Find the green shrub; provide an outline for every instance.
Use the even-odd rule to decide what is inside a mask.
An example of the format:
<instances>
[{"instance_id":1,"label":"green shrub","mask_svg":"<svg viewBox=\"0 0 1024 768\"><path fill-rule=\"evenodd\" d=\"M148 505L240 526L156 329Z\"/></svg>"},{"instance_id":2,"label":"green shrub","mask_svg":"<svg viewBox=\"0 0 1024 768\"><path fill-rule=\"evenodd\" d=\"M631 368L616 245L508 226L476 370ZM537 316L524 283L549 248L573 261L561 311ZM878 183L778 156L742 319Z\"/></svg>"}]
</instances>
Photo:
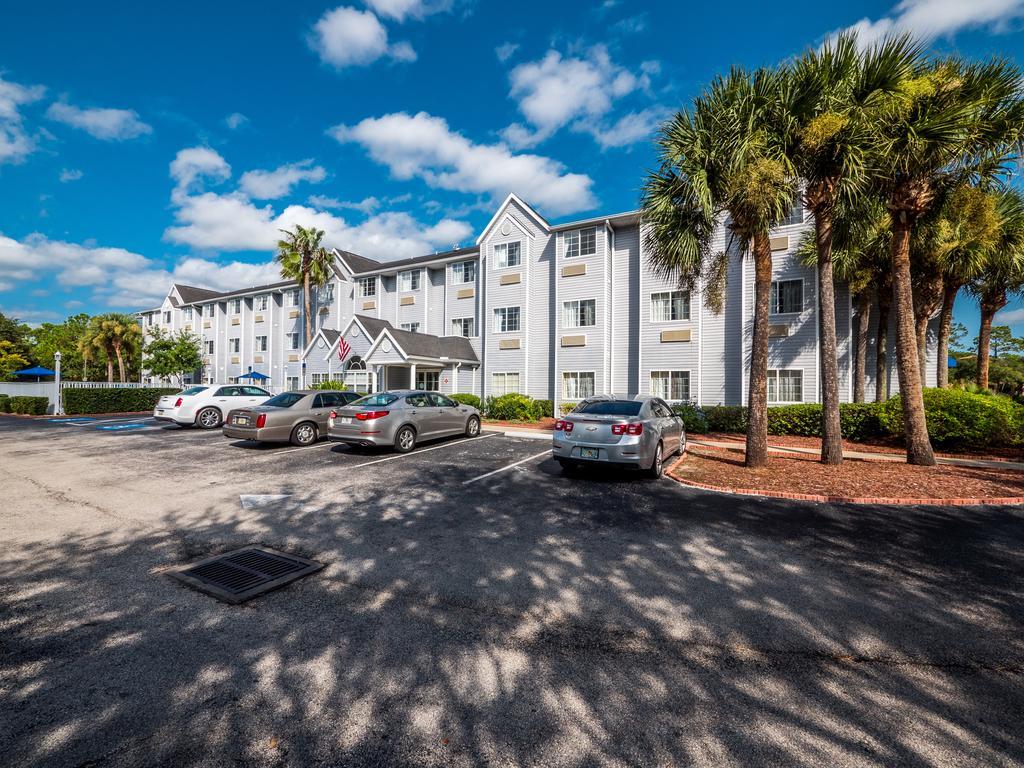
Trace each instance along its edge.
<instances>
[{"instance_id":1,"label":"green shrub","mask_svg":"<svg viewBox=\"0 0 1024 768\"><path fill-rule=\"evenodd\" d=\"M9 405L11 412L20 414L37 415L41 415L46 414L48 407L49 401L48 397L18 396L9 397Z\"/></svg>"},{"instance_id":2,"label":"green shrub","mask_svg":"<svg viewBox=\"0 0 1024 768\"><path fill-rule=\"evenodd\" d=\"M696 405L690 404L679 404L674 406L673 410L683 418L686 432L701 434L709 432L708 418L703 409Z\"/></svg>"},{"instance_id":3,"label":"green shrub","mask_svg":"<svg viewBox=\"0 0 1024 768\"><path fill-rule=\"evenodd\" d=\"M886 435L886 431L882 426L880 417L884 403L846 403L840 405L840 416L842 435L852 441L861 441Z\"/></svg>"},{"instance_id":4,"label":"green shrub","mask_svg":"<svg viewBox=\"0 0 1024 768\"><path fill-rule=\"evenodd\" d=\"M821 428L822 408L820 404L807 403L768 407L768 432L772 435L787 435L816 437L821 435Z\"/></svg>"},{"instance_id":5,"label":"green shrub","mask_svg":"<svg viewBox=\"0 0 1024 768\"><path fill-rule=\"evenodd\" d=\"M8 395L0 394L0 413L10 413L10 398Z\"/></svg>"},{"instance_id":6,"label":"green shrub","mask_svg":"<svg viewBox=\"0 0 1024 768\"><path fill-rule=\"evenodd\" d=\"M511 393L502 396L488 398L486 405L486 414L488 418L503 421L533 421L537 419L535 402L528 396L515 393Z\"/></svg>"},{"instance_id":7,"label":"green shrub","mask_svg":"<svg viewBox=\"0 0 1024 768\"><path fill-rule=\"evenodd\" d=\"M329 381L325 381L317 384L313 384L308 388L315 390L335 390L344 391L350 389L344 381L336 380L331 380Z\"/></svg>"},{"instance_id":8,"label":"green shrub","mask_svg":"<svg viewBox=\"0 0 1024 768\"><path fill-rule=\"evenodd\" d=\"M740 406L711 406L704 409L708 425L708 432L741 433L746 432L746 409Z\"/></svg>"},{"instance_id":9,"label":"green shrub","mask_svg":"<svg viewBox=\"0 0 1024 768\"><path fill-rule=\"evenodd\" d=\"M768 407L768 431L770 435L821 437L822 405L815 403L807 403ZM862 441L887 434L887 430L882 425L880 417L884 403L840 403L840 419L843 438L855 441ZM706 419L708 432L745 433L747 424L746 408L738 406L713 406L702 409Z\"/></svg>"},{"instance_id":10,"label":"green shrub","mask_svg":"<svg viewBox=\"0 0 1024 768\"><path fill-rule=\"evenodd\" d=\"M579 403L577 402L562 402L559 407L560 415L564 416L575 410Z\"/></svg>"},{"instance_id":11,"label":"green shrub","mask_svg":"<svg viewBox=\"0 0 1024 768\"><path fill-rule=\"evenodd\" d=\"M955 449L1018 445L1024 442L1024 407L1009 398L954 389L925 388L923 392L926 420L929 437L935 446ZM881 425L893 436L904 436L902 405L898 394L883 404L880 415Z\"/></svg>"},{"instance_id":12,"label":"green shrub","mask_svg":"<svg viewBox=\"0 0 1024 768\"><path fill-rule=\"evenodd\" d=\"M536 418L538 419L554 417L554 406L552 400L539 399L534 401Z\"/></svg>"},{"instance_id":13,"label":"green shrub","mask_svg":"<svg viewBox=\"0 0 1024 768\"><path fill-rule=\"evenodd\" d=\"M475 395L467 393L458 393L451 396L453 400L462 404L468 405L481 410L481 401L479 397Z\"/></svg>"},{"instance_id":14,"label":"green shrub","mask_svg":"<svg viewBox=\"0 0 1024 768\"><path fill-rule=\"evenodd\" d=\"M161 396L175 394L182 390L178 388L120 388L107 387L91 389L64 389L63 394L65 411L70 414L131 412L152 410Z\"/></svg>"}]
</instances>

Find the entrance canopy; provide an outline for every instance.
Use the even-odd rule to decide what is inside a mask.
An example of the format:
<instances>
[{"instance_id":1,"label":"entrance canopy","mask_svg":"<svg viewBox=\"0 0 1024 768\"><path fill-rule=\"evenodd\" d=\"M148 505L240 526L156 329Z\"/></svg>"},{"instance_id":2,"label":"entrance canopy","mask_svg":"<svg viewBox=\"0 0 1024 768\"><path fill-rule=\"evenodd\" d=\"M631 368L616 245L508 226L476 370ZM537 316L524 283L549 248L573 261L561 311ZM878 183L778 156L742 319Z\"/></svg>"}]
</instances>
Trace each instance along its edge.
<instances>
[{"instance_id":1,"label":"entrance canopy","mask_svg":"<svg viewBox=\"0 0 1024 768\"><path fill-rule=\"evenodd\" d=\"M270 379L270 377L261 373L257 372L249 371L251 372L242 375L236 378L243 379L251 379L255 381L265 381Z\"/></svg>"}]
</instances>

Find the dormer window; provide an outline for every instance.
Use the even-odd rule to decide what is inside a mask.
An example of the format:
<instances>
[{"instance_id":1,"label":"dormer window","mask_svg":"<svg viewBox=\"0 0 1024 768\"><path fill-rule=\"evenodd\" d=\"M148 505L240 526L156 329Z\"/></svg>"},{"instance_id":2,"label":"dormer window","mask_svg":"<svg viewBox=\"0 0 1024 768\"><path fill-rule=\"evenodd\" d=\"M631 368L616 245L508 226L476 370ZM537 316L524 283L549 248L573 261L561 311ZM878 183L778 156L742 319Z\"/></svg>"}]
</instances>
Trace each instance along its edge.
<instances>
[{"instance_id":1,"label":"dormer window","mask_svg":"<svg viewBox=\"0 0 1024 768\"><path fill-rule=\"evenodd\" d=\"M564 237L565 245L565 257L570 258L594 255L596 252L596 228L591 227L584 229L567 232Z\"/></svg>"},{"instance_id":2,"label":"dormer window","mask_svg":"<svg viewBox=\"0 0 1024 768\"><path fill-rule=\"evenodd\" d=\"M421 269L404 271L398 274L398 279L399 291L404 292L418 291L420 289Z\"/></svg>"}]
</instances>

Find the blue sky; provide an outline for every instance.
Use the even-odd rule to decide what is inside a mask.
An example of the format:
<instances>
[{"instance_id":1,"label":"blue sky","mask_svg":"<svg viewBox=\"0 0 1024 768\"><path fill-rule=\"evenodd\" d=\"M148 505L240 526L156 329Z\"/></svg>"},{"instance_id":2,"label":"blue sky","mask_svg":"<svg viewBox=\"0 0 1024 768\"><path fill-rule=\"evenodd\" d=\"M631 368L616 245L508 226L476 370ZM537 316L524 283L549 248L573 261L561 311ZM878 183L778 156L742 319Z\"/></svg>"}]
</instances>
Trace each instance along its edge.
<instances>
[{"instance_id":1,"label":"blue sky","mask_svg":"<svg viewBox=\"0 0 1024 768\"><path fill-rule=\"evenodd\" d=\"M730 65L773 64L853 24L870 36L903 29L928 37L939 50L1024 59L1024 0L917 0L828 3L793 0L780 6L747 0L729 3L521 2L511 5L468 0L354 0L350 3L181 2L161 7L96 1L88 3L18 4L0 27L0 310L31 322L62 319L69 312L143 308L157 304L172 280L227 289L275 279L269 262L277 227L306 222L326 230L328 243L386 261L472 242L504 195L513 190L553 221L635 208L644 171L654 163L649 137L655 124ZM1016 301L1002 317L1024 335L1024 307ZM976 308L967 299L958 304L958 319L976 329Z\"/></svg>"}]
</instances>

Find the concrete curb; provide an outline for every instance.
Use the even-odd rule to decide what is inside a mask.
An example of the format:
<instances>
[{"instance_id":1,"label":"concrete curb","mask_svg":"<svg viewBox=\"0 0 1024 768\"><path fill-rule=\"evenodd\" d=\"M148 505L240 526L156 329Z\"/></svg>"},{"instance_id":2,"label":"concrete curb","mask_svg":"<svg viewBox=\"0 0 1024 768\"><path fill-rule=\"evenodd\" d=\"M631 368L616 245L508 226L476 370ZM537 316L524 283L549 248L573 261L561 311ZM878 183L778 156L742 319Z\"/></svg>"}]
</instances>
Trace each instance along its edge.
<instances>
[{"instance_id":1,"label":"concrete curb","mask_svg":"<svg viewBox=\"0 0 1024 768\"><path fill-rule=\"evenodd\" d=\"M501 434L508 437L513 437L537 440L542 440L550 442L552 439L552 433L547 431L542 432L535 430L521 429L519 430L493 426L489 427L485 425L481 428L481 432L487 432Z\"/></svg>"}]
</instances>

